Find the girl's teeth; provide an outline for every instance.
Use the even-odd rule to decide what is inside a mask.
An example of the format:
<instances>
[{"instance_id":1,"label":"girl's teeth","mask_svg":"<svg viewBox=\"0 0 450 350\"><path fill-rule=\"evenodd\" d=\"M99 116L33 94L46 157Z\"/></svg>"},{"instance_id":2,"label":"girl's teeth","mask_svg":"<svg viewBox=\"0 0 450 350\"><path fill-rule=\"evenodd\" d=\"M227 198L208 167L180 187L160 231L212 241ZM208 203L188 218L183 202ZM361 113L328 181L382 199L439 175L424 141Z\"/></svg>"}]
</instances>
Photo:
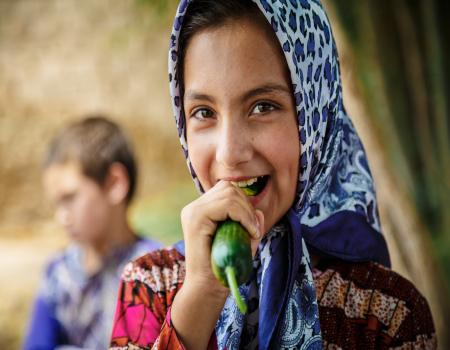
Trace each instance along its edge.
<instances>
[{"instance_id":1,"label":"girl's teeth","mask_svg":"<svg viewBox=\"0 0 450 350\"><path fill-rule=\"evenodd\" d=\"M257 177L253 178L248 180L235 182L231 182L235 185L236 185L241 188L249 186L257 182Z\"/></svg>"}]
</instances>

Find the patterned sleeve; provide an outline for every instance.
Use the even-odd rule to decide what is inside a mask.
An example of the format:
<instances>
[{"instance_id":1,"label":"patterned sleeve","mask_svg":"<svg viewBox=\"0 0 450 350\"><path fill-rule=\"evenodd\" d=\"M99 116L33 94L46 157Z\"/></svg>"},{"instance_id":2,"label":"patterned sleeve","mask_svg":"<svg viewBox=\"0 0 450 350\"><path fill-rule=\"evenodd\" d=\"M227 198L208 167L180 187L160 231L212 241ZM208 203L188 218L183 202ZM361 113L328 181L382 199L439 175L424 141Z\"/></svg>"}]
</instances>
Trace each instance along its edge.
<instances>
[{"instance_id":1,"label":"patterned sleeve","mask_svg":"<svg viewBox=\"0 0 450 350\"><path fill-rule=\"evenodd\" d=\"M63 262L63 255L59 255L47 264L46 268L33 304L32 311L23 344L22 350L54 349L67 342L67 334L63 326L56 316L57 302L56 296L61 289L61 285L58 276L60 276L59 270Z\"/></svg>"},{"instance_id":2,"label":"patterned sleeve","mask_svg":"<svg viewBox=\"0 0 450 350\"><path fill-rule=\"evenodd\" d=\"M110 350L132 350L185 349L171 323L170 308L177 291L181 288L185 276L184 261L180 255L173 249L163 249L148 254L129 264L125 267L120 286L119 291L110 346ZM213 335L208 350L213 350L217 349L215 337Z\"/></svg>"},{"instance_id":3,"label":"patterned sleeve","mask_svg":"<svg viewBox=\"0 0 450 350\"><path fill-rule=\"evenodd\" d=\"M321 329L326 349L351 349L370 348L400 350L413 349L420 349L433 350L437 348L437 341L432 317L427 301L409 281L392 271L374 263L348 263L340 262L330 266L315 279L317 298L319 305Z\"/></svg>"},{"instance_id":4,"label":"patterned sleeve","mask_svg":"<svg viewBox=\"0 0 450 350\"><path fill-rule=\"evenodd\" d=\"M420 349L433 350L437 349L437 339L432 316L429 306L425 298L412 286L409 291L407 289L405 294L410 294L405 296L409 307L409 312L404 318L403 322L400 323L391 345L389 349L395 350L412 349ZM396 316L395 311L393 316Z\"/></svg>"},{"instance_id":5,"label":"patterned sleeve","mask_svg":"<svg viewBox=\"0 0 450 350\"><path fill-rule=\"evenodd\" d=\"M136 347L144 349L150 349L155 341L162 325L151 310L150 300L152 296L147 293L145 286L141 282L125 281L121 281L113 326L111 344L111 348L116 349L132 349Z\"/></svg>"},{"instance_id":6,"label":"patterned sleeve","mask_svg":"<svg viewBox=\"0 0 450 350\"><path fill-rule=\"evenodd\" d=\"M22 349L23 350L53 349L63 342L65 338L65 333L61 325L54 315L54 310L45 299L38 295L34 303L32 313Z\"/></svg>"}]
</instances>

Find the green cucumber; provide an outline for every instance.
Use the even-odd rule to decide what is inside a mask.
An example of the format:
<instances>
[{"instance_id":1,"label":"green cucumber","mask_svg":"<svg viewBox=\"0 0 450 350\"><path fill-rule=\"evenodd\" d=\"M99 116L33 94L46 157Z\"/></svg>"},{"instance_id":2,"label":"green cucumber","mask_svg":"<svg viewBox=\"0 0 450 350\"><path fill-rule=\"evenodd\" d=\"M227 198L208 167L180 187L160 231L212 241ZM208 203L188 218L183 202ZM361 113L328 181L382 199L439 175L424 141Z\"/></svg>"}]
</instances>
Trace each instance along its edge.
<instances>
[{"instance_id":1,"label":"green cucumber","mask_svg":"<svg viewBox=\"0 0 450 350\"><path fill-rule=\"evenodd\" d=\"M254 196L259 193L257 183L254 184L246 187L240 188L247 196Z\"/></svg>"},{"instance_id":2,"label":"green cucumber","mask_svg":"<svg viewBox=\"0 0 450 350\"><path fill-rule=\"evenodd\" d=\"M249 233L244 229L240 223L230 220L228 220L220 223L213 240L211 256L212 270L218 280L225 286L229 288L240 310L244 315L247 311L247 306L239 292L238 285L247 282L252 271L252 259Z\"/></svg>"}]
</instances>

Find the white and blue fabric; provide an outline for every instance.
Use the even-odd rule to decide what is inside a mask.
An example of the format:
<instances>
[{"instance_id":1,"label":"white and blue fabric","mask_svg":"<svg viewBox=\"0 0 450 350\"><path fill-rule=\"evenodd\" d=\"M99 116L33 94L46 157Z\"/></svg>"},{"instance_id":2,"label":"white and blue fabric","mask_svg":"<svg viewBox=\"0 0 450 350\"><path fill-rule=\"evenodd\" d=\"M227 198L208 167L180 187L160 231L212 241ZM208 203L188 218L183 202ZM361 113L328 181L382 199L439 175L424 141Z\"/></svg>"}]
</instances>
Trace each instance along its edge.
<instances>
[{"instance_id":1,"label":"white and blue fabric","mask_svg":"<svg viewBox=\"0 0 450 350\"><path fill-rule=\"evenodd\" d=\"M346 113L343 104L338 55L329 20L319 0L253 0L274 30L285 56L291 77L297 115L301 148L299 172L296 197L292 207L280 223L272 229L260 246L253 278L247 284L240 287L252 309L246 317L240 315L232 298L227 301L216 327L219 349L259 348L306 349L320 349L322 345L317 304L308 251L349 261L376 261L389 267L390 263L386 244L381 232L374 186L364 149L352 123ZM185 117L182 109L180 85L177 78L178 38L183 25L183 17L192 0L182 0L179 5L173 28L169 52L169 69L170 89L178 132L189 170L199 191L204 192L190 162L185 130ZM281 226L284 234L276 233Z\"/></svg>"}]
</instances>

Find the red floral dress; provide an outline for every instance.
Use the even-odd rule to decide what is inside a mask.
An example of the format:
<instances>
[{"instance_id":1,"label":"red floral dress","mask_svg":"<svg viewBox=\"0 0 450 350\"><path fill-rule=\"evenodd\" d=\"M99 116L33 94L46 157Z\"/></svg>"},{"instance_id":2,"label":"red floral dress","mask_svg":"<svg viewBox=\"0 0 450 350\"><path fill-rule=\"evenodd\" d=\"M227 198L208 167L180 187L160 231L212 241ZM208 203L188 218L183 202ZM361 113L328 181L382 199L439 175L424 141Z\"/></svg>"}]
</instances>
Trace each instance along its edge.
<instances>
[{"instance_id":1,"label":"red floral dress","mask_svg":"<svg viewBox=\"0 0 450 350\"><path fill-rule=\"evenodd\" d=\"M411 283L396 273L376 263L350 263L337 260L329 260L313 270L316 287L324 349L436 349L437 343L433 322L427 302ZM122 276L111 342L110 350L172 349L185 349L172 326L170 316L170 307L176 294L183 284L185 273L185 258L173 248L166 248L148 254L127 265ZM217 349L217 342L213 333L207 350Z\"/></svg>"}]
</instances>

